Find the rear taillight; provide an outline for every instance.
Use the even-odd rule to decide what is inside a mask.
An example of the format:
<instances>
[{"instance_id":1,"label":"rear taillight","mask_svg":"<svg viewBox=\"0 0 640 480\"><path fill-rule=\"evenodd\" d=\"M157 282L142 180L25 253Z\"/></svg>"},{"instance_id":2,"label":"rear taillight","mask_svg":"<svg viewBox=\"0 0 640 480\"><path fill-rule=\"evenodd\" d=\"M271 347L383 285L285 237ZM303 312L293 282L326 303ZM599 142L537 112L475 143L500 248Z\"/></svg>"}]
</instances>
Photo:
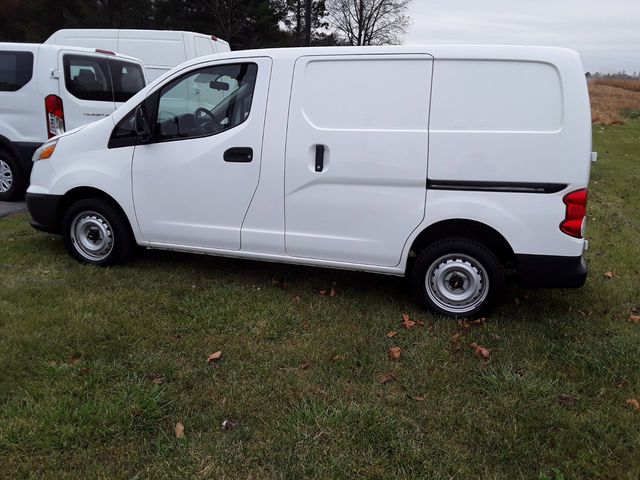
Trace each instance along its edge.
<instances>
[{"instance_id":1,"label":"rear taillight","mask_svg":"<svg viewBox=\"0 0 640 480\"><path fill-rule=\"evenodd\" d=\"M583 238L583 228L586 215L586 210L588 195L588 189L582 189L580 190L574 191L564 196L563 201L566 207L565 219L560 223L560 230L564 233L573 237L579 238Z\"/></svg>"},{"instance_id":2,"label":"rear taillight","mask_svg":"<svg viewBox=\"0 0 640 480\"><path fill-rule=\"evenodd\" d=\"M65 131L63 104L62 99L56 95L50 95L45 98L45 105L48 139L61 134Z\"/></svg>"}]
</instances>

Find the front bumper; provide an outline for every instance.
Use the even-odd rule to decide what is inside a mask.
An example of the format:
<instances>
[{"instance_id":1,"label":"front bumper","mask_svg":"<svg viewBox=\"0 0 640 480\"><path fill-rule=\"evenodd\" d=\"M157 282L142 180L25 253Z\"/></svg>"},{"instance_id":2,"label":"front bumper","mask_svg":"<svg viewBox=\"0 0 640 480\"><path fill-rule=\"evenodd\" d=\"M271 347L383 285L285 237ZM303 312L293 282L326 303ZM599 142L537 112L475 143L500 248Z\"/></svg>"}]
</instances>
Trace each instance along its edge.
<instances>
[{"instance_id":1,"label":"front bumper","mask_svg":"<svg viewBox=\"0 0 640 480\"><path fill-rule=\"evenodd\" d=\"M60 228L58 216L58 208L62 199L62 195L40 194L26 193L26 204L32 219L30 223L35 229L50 233L59 233Z\"/></svg>"},{"instance_id":2,"label":"front bumper","mask_svg":"<svg viewBox=\"0 0 640 480\"><path fill-rule=\"evenodd\" d=\"M518 279L518 284L523 287L536 288L578 288L584 285L588 273L588 269L583 256L571 257L557 256L516 254L516 259Z\"/></svg>"}]
</instances>

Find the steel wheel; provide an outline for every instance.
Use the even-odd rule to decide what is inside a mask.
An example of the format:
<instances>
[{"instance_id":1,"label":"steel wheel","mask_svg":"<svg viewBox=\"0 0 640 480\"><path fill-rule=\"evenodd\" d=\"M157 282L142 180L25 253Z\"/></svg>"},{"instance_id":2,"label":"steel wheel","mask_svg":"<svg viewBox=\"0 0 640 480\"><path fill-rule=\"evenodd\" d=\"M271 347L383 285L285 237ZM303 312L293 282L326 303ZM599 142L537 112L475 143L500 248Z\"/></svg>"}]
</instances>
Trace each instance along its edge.
<instances>
[{"instance_id":1,"label":"steel wheel","mask_svg":"<svg viewBox=\"0 0 640 480\"><path fill-rule=\"evenodd\" d=\"M4 160L0 159L0 193L4 193L8 192L11 188L13 184L13 172L10 166Z\"/></svg>"},{"instance_id":2,"label":"steel wheel","mask_svg":"<svg viewBox=\"0 0 640 480\"><path fill-rule=\"evenodd\" d=\"M114 237L111 225L105 217L94 211L82 211L75 216L72 221L70 227L70 237L77 251L81 256L90 261L97 262L105 260L111 252L114 246Z\"/></svg>"},{"instance_id":3,"label":"steel wheel","mask_svg":"<svg viewBox=\"0 0 640 480\"><path fill-rule=\"evenodd\" d=\"M455 314L462 314L470 312L480 305L486 298L489 288L489 280L486 270L475 258L464 254L449 254L440 257L430 265L425 278L425 286L427 294L432 301L441 308Z\"/></svg>"}]
</instances>

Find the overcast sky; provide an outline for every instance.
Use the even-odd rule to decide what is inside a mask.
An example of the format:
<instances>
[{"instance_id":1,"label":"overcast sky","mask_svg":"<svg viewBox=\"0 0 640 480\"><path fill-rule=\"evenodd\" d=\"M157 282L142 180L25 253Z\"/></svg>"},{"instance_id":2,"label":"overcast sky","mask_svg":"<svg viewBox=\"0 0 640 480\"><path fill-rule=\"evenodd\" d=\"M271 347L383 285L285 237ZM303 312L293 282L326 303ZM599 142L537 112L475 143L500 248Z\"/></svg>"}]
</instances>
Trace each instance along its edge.
<instances>
[{"instance_id":1,"label":"overcast sky","mask_svg":"<svg viewBox=\"0 0 640 480\"><path fill-rule=\"evenodd\" d=\"M410 8L413 24L404 41L408 44L478 43L505 44L548 45L570 47L580 52L586 71L640 71L640 0L413 0Z\"/></svg>"}]
</instances>

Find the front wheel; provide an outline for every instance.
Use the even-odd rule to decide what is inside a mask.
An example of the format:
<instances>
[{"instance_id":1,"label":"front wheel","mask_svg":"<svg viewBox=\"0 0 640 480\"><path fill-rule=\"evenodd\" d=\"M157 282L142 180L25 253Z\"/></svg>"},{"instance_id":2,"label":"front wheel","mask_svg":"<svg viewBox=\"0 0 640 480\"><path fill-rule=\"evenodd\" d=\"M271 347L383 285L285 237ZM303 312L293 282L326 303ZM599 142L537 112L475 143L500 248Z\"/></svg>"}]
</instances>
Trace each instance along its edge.
<instances>
[{"instance_id":1,"label":"front wheel","mask_svg":"<svg viewBox=\"0 0 640 480\"><path fill-rule=\"evenodd\" d=\"M74 203L65 214L63 222L63 233L65 245L70 254L80 262L96 265L112 265L126 263L134 254L134 240L126 217L110 203L101 199L85 199Z\"/></svg>"},{"instance_id":2,"label":"front wheel","mask_svg":"<svg viewBox=\"0 0 640 480\"><path fill-rule=\"evenodd\" d=\"M419 255L411 272L411 284L419 303L436 313L456 318L465 317L475 317L487 312L503 292L505 283L502 265L494 254L482 244L476 241L462 238L450 238L437 241L425 248Z\"/></svg>"}]
</instances>

